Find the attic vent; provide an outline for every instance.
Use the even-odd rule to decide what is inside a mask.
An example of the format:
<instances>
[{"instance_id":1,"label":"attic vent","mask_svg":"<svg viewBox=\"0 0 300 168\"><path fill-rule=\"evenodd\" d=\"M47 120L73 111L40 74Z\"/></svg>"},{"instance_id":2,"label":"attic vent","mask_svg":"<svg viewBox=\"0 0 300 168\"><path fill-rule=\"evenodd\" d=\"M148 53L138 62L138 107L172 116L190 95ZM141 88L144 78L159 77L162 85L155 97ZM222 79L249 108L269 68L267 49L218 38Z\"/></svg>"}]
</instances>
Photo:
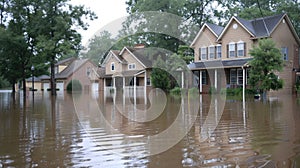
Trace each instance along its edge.
<instances>
[{"instance_id":1,"label":"attic vent","mask_svg":"<svg viewBox=\"0 0 300 168\"><path fill-rule=\"evenodd\" d=\"M286 22L284 18L282 21L282 23L285 23Z\"/></svg>"}]
</instances>

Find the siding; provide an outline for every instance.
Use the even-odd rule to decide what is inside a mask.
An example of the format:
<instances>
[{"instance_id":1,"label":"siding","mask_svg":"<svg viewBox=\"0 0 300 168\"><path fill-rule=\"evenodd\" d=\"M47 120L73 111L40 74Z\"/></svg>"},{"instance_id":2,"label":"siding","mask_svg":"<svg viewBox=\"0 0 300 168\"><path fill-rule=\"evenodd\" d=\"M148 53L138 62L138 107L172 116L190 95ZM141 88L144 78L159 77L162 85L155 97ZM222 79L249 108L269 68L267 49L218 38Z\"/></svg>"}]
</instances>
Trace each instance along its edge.
<instances>
[{"instance_id":1,"label":"siding","mask_svg":"<svg viewBox=\"0 0 300 168\"><path fill-rule=\"evenodd\" d=\"M251 36L239 23L234 20L230 23L230 24L228 28L224 33L222 39L221 38L222 44L222 59L231 59L233 58L228 58L227 53L227 44L231 43L229 42L234 42L236 43L240 41L242 41L246 43L246 57L250 57L249 52L249 48L250 50L253 46L253 42L250 38ZM237 29L235 29L234 30L233 25L236 24L238 25ZM241 58L240 56L239 58Z\"/></svg>"},{"instance_id":2,"label":"siding","mask_svg":"<svg viewBox=\"0 0 300 168\"><path fill-rule=\"evenodd\" d=\"M210 45L214 45L218 44L216 42L217 39L215 35L206 27L203 29L203 31L197 40L196 39L194 51L195 53L194 61L196 62L200 61L199 58L199 48L203 47L204 46L209 47Z\"/></svg>"}]
</instances>

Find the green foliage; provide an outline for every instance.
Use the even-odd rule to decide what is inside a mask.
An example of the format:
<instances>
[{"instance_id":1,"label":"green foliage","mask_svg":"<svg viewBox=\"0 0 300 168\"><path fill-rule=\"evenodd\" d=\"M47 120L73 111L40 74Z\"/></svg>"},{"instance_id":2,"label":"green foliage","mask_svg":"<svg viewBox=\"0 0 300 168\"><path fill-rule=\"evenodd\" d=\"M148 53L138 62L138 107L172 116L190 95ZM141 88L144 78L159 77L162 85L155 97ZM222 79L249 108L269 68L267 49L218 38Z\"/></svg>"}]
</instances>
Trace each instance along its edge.
<instances>
[{"instance_id":1,"label":"green foliage","mask_svg":"<svg viewBox=\"0 0 300 168\"><path fill-rule=\"evenodd\" d=\"M182 91L183 90L179 87L174 87L174 88L170 90L171 95L181 95Z\"/></svg>"},{"instance_id":2,"label":"green foliage","mask_svg":"<svg viewBox=\"0 0 300 168\"><path fill-rule=\"evenodd\" d=\"M0 77L0 90L2 88L6 88L10 86L10 83L5 79L1 76Z\"/></svg>"},{"instance_id":3,"label":"green foliage","mask_svg":"<svg viewBox=\"0 0 300 168\"><path fill-rule=\"evenodd\" d=\"M278 77L275 73L282 70L283 66L283 61L282 59L280 50L276 47L275 43L270 39L262 39L264 40L260 40L258 46L254 47L250 52L250 53L253 57L253 59L250 63L251 69L249 75L250 75L249 80L250 85L254 88L260 90L266 91L273 90L277 90L282 88L283 86L283 80L278 78Z\"/></svg>"},{"instance_id":4,"label":"green foliage","mask_svg":"<svg viewBox=\"0 0 300 168\"><path fill-rule=\"evenodd\" d=\"M300 79L298 78L295 85L296 89L296 92L299 93L300 93Z\"/></svg>"},{"instance_id":5,"label":"green foliage","mask_svg":"<svg viewBox=\"0 0 300 168\"><path fill-rule=\"evenodd\" d=\"M169 74L166 70L166 66L164 62L161 58L162 57L158 57L158 58L154 64L154 67L151 74L151 82L155 88L159 88L163 90L168 91L171 89L171 84Z\"/></svg>"},{"instance_id":6,"label":"green foliage","mask_svg":"<svg viewBox=\"0 0 300 168\"><path fill-rule=\"evenodd\" d=\"M107 31L103 31L97 36L90 40L88 46L88 51L82 55L87 58L88 58L97 65L103 61L104 59L104 55L108 54L107 53L112 47L116 40L112 38L112 34Z\"/></svg>"},{"instance_id":7,"label":"green foliage","mask_svg":"<svg viewBox=\"0 0 300 168\"><path fill-rule=\"evenodd\" d=\"M216 88L213 86L212 85L209 89L209 94L216 94L217 92Z\"/></svg>"},{"instance_id":8,"label":"green foliage","mask_svg":"<svg viewBox=\"0 0 300 168\"><path fill-rule=\"evenodd\" d=\"M185 61L186 64L188 64L192 62L193 62L194 58L194 53L193 49L186 45L180 45L178 49L178 50L177 54L179 55L181 59Z\"/></svg>"},{"instance_id":9,"label":"green foliage","mask_svg":"<svg viewBox=\"0 0 300 168\"><path fill-rule=\"evenodd\" d=\"M68 92L75 91L82 91L82 86L79 80L73 79L75 80L71 80L67 85L67 90Z\"/></svg>"}]
</instances>

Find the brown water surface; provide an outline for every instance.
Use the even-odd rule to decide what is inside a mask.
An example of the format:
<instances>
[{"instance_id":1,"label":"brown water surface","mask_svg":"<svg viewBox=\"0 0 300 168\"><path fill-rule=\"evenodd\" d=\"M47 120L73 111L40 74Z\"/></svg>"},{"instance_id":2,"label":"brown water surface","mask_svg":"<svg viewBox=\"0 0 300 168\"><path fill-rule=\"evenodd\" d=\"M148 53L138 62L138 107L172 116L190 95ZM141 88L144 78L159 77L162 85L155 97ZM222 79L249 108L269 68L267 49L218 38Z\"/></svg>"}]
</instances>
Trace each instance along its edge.
<instances>
[{"instance_id":1,"label":"brown water surface","mask_svg":"<svg viewBox=\"0 0 300 168\"><path fill-rule=\"evenodd\" d=\"M10 92L0 91L0 167L112 167L151 167L155 168L172 167L236 167L236 165L243 167L300 167L300 98L290 95L274 97L267 101L258 101L248 98L243 107L243 101L236 98L227 98L224 109L219 107L218 99L208 95L192 98L198 103L196 115L189 114L190 102L184 98L167 97L167 103L162 113L153 120L146 122L140 122L130 119L139 115L137 109L149 108L149 102L146 106L142 97L130 98L122 98L122 95L109 96L103 97L102 93L96 94L63 93L54 98L45 93L35 93L34 102L30 94L25 100L17 94L13 96ZM153 147L149 146L150 142L149 137L159 134L171 126L178 116L188 123L195 119L191 128L183 138L171 148L159 154L151 155ZM213 117L209 124L218 123L215 130L205 130L204 125L210 110L215 110ZM176 134L168 139L159 139L161 147L174 139L178 138ZM182 127L178 127L178 135L187 129L183 123ZM120 108L116 108L117 98L122 102ZM218 121L217 113L223 114ZM128 105L134 103L135 107ZM180 110L180 104L184 107Z\"/></svg>"}]
</instances>

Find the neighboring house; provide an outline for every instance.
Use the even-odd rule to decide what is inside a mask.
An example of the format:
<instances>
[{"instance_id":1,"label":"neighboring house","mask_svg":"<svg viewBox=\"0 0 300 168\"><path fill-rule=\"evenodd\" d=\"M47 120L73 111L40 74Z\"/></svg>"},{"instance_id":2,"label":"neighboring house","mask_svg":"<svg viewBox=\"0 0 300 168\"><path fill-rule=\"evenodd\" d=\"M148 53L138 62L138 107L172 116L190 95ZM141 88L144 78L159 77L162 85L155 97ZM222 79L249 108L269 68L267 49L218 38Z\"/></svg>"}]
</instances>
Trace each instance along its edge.
<instances>
[{"instance_id":1,"label":"neighboring house","mask_svg":"<svg viewBox=\"0 0 300 168\"><path fill-rule=\"evenodd\" d=\"M35 92L36 91L43 91L43 80L48 79L49 79L49 76L47 75L41 75L43 76L35 77L34 75L33 82L32 81L32 77L27 78L26 81L26 87L30 90L32 90L33 88L31 87L34 87ZM32 86L33 84L34 86Z\"/></svg>"},{"instance_id":2,"label":"neighboring house","mask_svg":"<svg viewBox=\"0 0 300 168\"><path fill-rule=\"evenodd\" d=\"M195 38L191 45L195 52L194 63L190 64L189 67L195 75L194 80L194 86L198 86L201 92L208 92L210 88L215 87L218 91L222 88L227 88L242 87L243 83L247 86L247 79L249 75L248 71L250 67L249 67L248 63L252 58L248 51L258 44L258 40L264 38L271 38L281 50L284 63L284 67L282 72L278 73L279 77L284 80L284 87L281 91L287 93L291 93L295 91L294 87L297 76L300 76L299 63L300 63L299 52L300 41L290 20L286 13L262 18L258 18L251 20L247 20L236 17L231 18L225 27L221 27L213 24L204 24Z\"/></svg>"},{"instance_id":3,"label":"neighboring house","mask_svg":"<svg viewBox=\"0 0 300 168\"><path fill-rule=\"evenodd\" d=\"M99 79L98 75L96 71L97 70L97 66L88 59L77 59L72 57L58 62L55 65L55 72L56 88L61 91L62 91L66 90L67 86L71 80L75 79L80 81L80 82L82 86L85 91L98 91L99 84ZM50 77L46 78L42 78L42 85L43 90L49 90L50 88Z\"/></svg>"},{"instance_id":4,"label":"neighboring house","mask_svg":"<svg viewBox=\"0 0 300 168\"><path fill-rule=\"evenodd\" d=\"M145 49L143 45L139 45L133 48L129 47L124 47L121 51L111 50L107 55L105 59L102 64L102 71L99 73L104 87L103 86L102 90L113 89L123 88L124 89L134 89L145 90L145 94L151 87L150 74L151 72L152 62L144 56Z\"/></svg>"}]
</instances>

